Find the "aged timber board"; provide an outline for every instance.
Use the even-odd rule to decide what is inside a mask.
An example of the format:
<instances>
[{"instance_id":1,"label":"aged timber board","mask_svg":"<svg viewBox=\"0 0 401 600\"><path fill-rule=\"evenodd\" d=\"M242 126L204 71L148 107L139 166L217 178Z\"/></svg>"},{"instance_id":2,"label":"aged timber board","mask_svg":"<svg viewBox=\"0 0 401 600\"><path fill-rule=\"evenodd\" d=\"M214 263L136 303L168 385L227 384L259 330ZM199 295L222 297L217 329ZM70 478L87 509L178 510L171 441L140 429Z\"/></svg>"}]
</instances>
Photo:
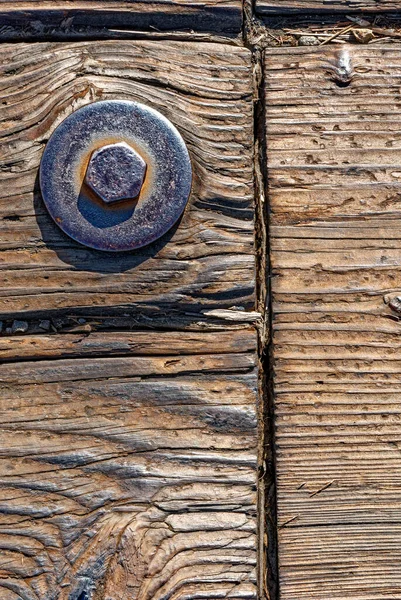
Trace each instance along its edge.
<instances>
[{"instance_id":1,"label":"aged timber board","mask_svg":"<svg viewBox=\"0 0 401 600\"><path fill-rule=\"evenodd\" d=\"M336 599L382 600L401 596L401 399L401 328L398 295L401 291L401 118L400 113L401 47L342 47L342 56L336 48L272 50L265 57L267 142L272 276L274 356L280 586L282 600ZM338 80L339 59L348 61L349 83Z\"/></svg>"},{"instance_id":2,"label":"aged timber board","mask_svg":"<svg viewBox=\"0 0 401 600\"><path fill-rule=\"evenodd\" d=\"M113 36L119 33L148 31L155 35L167 32L188 32L195 36L197 32L225 34L231 36L240 34L242 22L242 7L241 0L203 0L199 2L195 0L76 0L72 1L64 0L0 0L1 37L13 36L30 37L42 37L55 35L59 37L101 35Z\"/></svg>"},{"instance_id":3,"label":"aged timber board","mask_svg":"<svg viewBox=\"0 0 401 600\"><path fill-rule=\"evenodd\" d=\"M1 313L0 358L0 527L0 600L182 600L190 598L256 600L257 520L258 413L257 335L254 327L245 324L255 306L255 284L252 161L252 80L250 51L221 44L137 42L110 42L17 44L0 46L1 147L0 225ZM194 169L194 186L188 207L177 227L158 242L142 251L112 255L89 250L73 242L54 225L43 206L37 182L38 165L47 139L60 121L80 106L106 98L124 98L149 104L162 112L177 126L189 146Z\"/></svg>"},{"instance_id":4,"label":"aged timber board","mask_svg":"<svg viewBox=\"0 0 401 600\"><path fill-rule=\"evenodd\" d=\"M151 333L131 332L129 350L115 358L108 356L108 333L97 336L95 344L102 357L75 357L41 360L35 351L35 343L31 338L22 361L16 356L0 367L1 392L0 517L0 598L6 600L28 599L47 600L161 600L167 598L256 599L256 497L257 437L255 338L253 329L241 329L218 342L214 333ZM36 336L42 348L52 343ZM75 334L78 346L83 335Z\"/></svg>"},{"instance_id":5,"label":"aged timber board","mask_svg":"<svg viewBox=\"0 0 401 600\"><path fill-rule=\"evenodd\" d=\"M48 312L83 307L133 307L154 317L163 312L171 319L190 313L198 319L205 310L239 307L249 310L254 307L254 244L252 164L252 72L250 52L244 48L209 43L112 41L73 43L5 44L0 47L1 148L0 199L0 266L2 274L0 289L0 317L44 310ZM178 226L157 242L141 251L115 255L93 251L73 242L52 222L43 204L37 182L38 167L47 139L61 121L79 107L94 101L110 98L127 99L145 103L159 110L176 125L188 145L194 169L193 189L189 204Z\"/></svg>"},{"instance_id":6,"label":"aged timber board","mask_svg":"<svg viewBox=\"0 0 401 600\"><path fill-rule=\"evenodd\" d=\"M360 14L367 13L387 13L399 11L400 6L398 0L297 0L256 0L256 13L260 15L266 15L279 14L286 15L293 14L294 16L309 13L321 14L323 20L326 13L334 13L351 14L356 13Z\"/></svg>"}]
</instances>

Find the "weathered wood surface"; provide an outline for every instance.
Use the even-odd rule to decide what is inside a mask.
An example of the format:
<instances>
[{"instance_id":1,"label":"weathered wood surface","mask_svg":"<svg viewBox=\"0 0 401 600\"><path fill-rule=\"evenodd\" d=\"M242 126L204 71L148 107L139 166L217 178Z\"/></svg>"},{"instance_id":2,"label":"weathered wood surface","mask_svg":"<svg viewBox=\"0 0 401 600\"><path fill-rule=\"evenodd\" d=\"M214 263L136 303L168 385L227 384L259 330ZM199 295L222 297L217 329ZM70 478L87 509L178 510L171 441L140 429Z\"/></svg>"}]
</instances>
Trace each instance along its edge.
<instances>
[{"instance_id":1,"label":"weathered wood surface","mask_svg":"<svg viewBox=\"0 0 401 600\"><path fill-rule=\"evenodd\" d=\"M258 433L256 330L245 323L256 320L253 205L253 137L251 52L243 48L213 44L136 42L45 43L0 46L1 143L0 198L0 313L3 327L0 339L0 562L0 598L6 600L153 600L194 598L256 600ZM92 251L73 242L54 225L42 204L36 176L44 146L54 128L70 113L86 103L108 98L125 98L140 101L159 109L177 126L188 144L194 167L194 184L190 203L178 227L156 243L140 252L115 255ZM138 330L139 322L153 328L161 323L171 331ZM227 330L211 333L203 330L219 321ZM199 331L174 331L174 327L196 327Z\"/></svg>"},{"instance_id":2,"label":"weathered wood surface","mask_svg":"<svg viewBox=\"0 0 401 600\"><path fill-rule=\"evenodd\" d=\"M0 316L5 319L23 313L47 312L82 307L129 307L153 315L163 312L170 317L190 312L200 317L203 310L237 307L251 310L254 304L254 277L252 157L252 81L251 54L247 49L220 44L176 42L120 41L114 42L7 44L0 46L1 145L0 198ZM37 184L39 162L49 135L68 114L84 104L106 98L126 98L146 103L161 111L176 125L188 144L194 166L194 185L189 205L178 227L156 243L139 252L114 255L92 251L70 240L51 220L42 202Z\"/></svg>"},{"instance_id":3,"label":"weathered wood surface","mask_svg":"<svg viewBox=\"0 0 401 600\"><path fill-rule=\"evenodd\" d=\"M0 16L2 29L9 28L20 29L27 36L68 35L110 33L117 29L121 31L148 31L156 33L176 31L199 32L212 32L228 34L240 34L242 22L242 7L241 0L120 0L57 0L0 0ZM0 31L1 35L7 31Z\"/></svg>"},{"instance_id":4,"label":"weathered wood surface","mask_svg":"<svg viewBox=\"0 0 401 600\"><path fill-rule=\"evenodd\" d=\"M338 50L333 48L273 50L266 54L266 106L268 173L271 213L271 242L276 428L280 586L282 600L339 599L377 600L400 598L401 582L401 429L401 372L400 313L391 309L388 302L397 307L394 297L401 293L401 120L399 106L401 47L348 47L352 74L349 85L338 80Z\"/></svg>"},{"instance_id":5,"label":"weathered wood surface","mask_svg":"<svg viewBox=\"0 0 401 600\"><path fill-rule=\"evenodd\" d=\"M132 333L130 340L141 345L141 356L133 356L119 337L119 357L82 357L42 360L31 340L21 339L23 362L16 347L6 355L10 363L0 366L1 443L0 598L45 600L131 599L150 600L200 598L256 599L256 501L257 431L255 331L248 329L218 338L213 333L197 335L167 332ZM93 334L93 345L108 349L107 334ZM56 336L61 346L65 336ZM92 333L85 341L90 346Z\"/></svg>"},{"instance_id":6,"label":"weathered wood surface","mask_svg":"<svg viewBox=\"0 0 401 600\"><path fill-rule=\"evenodd\" d=\"M291 14L298 15L304 13L318 13L322 14L329 13L339 13L348 14L357 13L361 14L366 13L387 13L399 11L400 6L398 0L256 0L256 14L263 15L281 14L286 15Z\"/></svg>"},{"instance_id":7,"label":"weathered wood surface","mask_svg":"<svg viewBox=\"0 0 401 600\"><path fill-rule=\"evenodd\" d=\"M7 361L14 361L16 356L20 360L37 360L48 358L86 357L126 355L139 356L152 356L225 353L249 352L254 350L255 342L246 329L240 329L233 334L233 330L223 331L206 335L201 332L184 332L164 331L159 333L160 344L156 345L154 338L155 334L149 335L149 331L140 331L94 332L89 335L82 335L86 332L67 333L60 335L40 335L6 336L0 337L0 362Z\"/></svg>"}]
</instances>

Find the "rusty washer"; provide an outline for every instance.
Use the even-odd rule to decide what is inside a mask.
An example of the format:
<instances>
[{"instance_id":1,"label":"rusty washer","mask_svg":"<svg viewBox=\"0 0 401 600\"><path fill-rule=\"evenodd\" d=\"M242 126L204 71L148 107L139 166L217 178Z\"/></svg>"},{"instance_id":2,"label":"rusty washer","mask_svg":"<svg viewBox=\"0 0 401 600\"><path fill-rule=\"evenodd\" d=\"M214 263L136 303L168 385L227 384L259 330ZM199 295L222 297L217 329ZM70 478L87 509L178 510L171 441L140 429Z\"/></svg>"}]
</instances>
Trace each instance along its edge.
<instances>
[{"instance_id":1,"label":"rusty washer","mask_svg":"<svg viewBox=\"0 0 401 600\"><path fill-rule=\"evenodd\" d=\"M177 221L184 210L191 190L192 172L189 155L185 143L176 128L159 112L147 106L135 102L114 100L97 102L87 105L70 115L57 127L47 144L40 166L40 183L43 199L50 214L59 227L73 239L91 248L108 251L123 251L136 249L151 243L165 234Z\"/></svg>"}]
</instances>

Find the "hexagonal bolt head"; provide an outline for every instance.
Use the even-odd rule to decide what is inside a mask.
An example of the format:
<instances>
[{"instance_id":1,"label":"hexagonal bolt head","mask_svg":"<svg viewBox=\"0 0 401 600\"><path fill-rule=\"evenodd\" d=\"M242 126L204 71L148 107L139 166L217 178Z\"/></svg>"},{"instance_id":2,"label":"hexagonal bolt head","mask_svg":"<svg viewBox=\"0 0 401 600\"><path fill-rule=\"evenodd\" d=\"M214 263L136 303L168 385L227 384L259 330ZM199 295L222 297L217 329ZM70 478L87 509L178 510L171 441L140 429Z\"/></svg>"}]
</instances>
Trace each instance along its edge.
<instances>
[{"instance_id":1,"label":"hexagonal bolt head","mask_svg":"<svg viewBox=\"0 0 401 600\"><path fill-rule=\"evenodd\" d=\"M99 149L94 151L90 158L85 177L85 182L105 203L110 204L120 201L136 198L140 193L144 180L147 166L144 160L134 149L124 142L120 142L104 146Z\"/></svg>"}]
</instances>

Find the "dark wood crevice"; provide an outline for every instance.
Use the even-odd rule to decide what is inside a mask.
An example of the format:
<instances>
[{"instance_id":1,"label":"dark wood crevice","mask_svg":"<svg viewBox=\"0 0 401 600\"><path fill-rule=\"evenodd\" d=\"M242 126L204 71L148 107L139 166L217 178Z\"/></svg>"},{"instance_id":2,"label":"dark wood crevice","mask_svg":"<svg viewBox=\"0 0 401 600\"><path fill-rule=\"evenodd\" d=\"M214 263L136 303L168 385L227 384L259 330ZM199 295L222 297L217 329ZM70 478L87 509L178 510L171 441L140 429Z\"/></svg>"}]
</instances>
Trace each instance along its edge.
<instances>
[{"instance_id":1,"label":"dark wood crevice","mask_svg":"<svg viewBox=\"0 0 401 600\"><path fill-rule=\"evenodd\" d=\"M37 0L31 0L24 2L14 0L14 2L2 2L0 9L0 41L62 41L76 39L109 39L130 38L138 36L153 36L169 39L179 38L194 39L198 36L203 36L207 40L218 39L220 35L228 40L241 36L242 25L241 4L239 0L218 1L206 0L195 5L191 1L150 3L146 0L132 1L103 1L87 2L83 0L75 0L73 9L70 2L61 1L56 3Z\"/></svg>"},{"instance_id":2,"label":"dark wood crevice","mask_svg":"<svg viewBox=\"0 0 401 600\"><path fill-rule=\"evenodd\" d=\"M257 301L259 310L264 316L263 325L258 328L259 370L260 424L259 428L260 446L259 475L259 514L260 538L259 591L260 597L269 600L279 600L278 575L276 495L274 412L272 385L271 310L271 298L269 286L270 258L269 249L268 191L267 183L265 92L264 63L264 55L260 38L254 24L254 6L245 2L244 15L244 44L252 50L254 70L254 158L255 180L255 238L257 281Z\"/></svg>"}]
</instances>

